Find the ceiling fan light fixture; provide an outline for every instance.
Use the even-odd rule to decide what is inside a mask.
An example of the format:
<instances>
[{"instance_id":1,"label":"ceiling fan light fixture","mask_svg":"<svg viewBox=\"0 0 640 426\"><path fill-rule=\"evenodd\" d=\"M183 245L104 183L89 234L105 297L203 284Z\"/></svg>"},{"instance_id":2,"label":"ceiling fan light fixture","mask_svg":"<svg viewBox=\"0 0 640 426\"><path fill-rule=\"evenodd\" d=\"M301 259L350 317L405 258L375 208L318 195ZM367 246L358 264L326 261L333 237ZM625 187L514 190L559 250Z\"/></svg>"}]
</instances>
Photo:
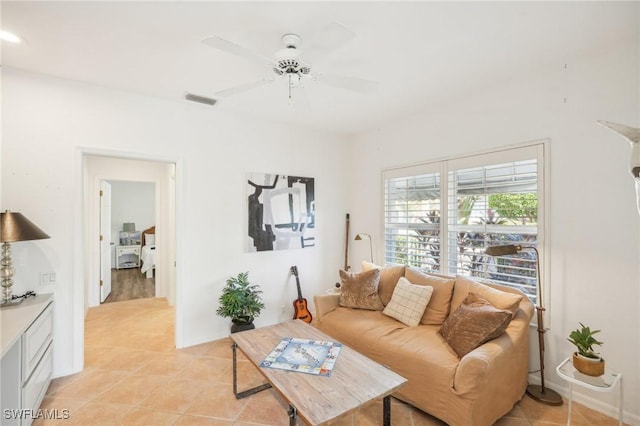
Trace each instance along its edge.
<instances>
[{"instance_id":1,"label":"ceiling fan light fixture","mask_svg":"<svg viewBox=\"0 0 640 426\"><path fill-rule=\"evenodd\" d=\"M296 73L289 73L288 75L289 81L289 85L291 88L295 88L300 86L300 75Z\"/></svg>"},{"instance_id":2,"label":"ceiling fan light fixture","mask_svg":"<svg viewBox=\"0 0 640 426\"><path fill-rule=\"evenodd\" d=\"M360 78L326 74L319 75L310 65L323 56L355 37L355 33L340 24L334 22L324 27L322 33L304 47L307 51L303 54L300 50L301 38L297 34L287 33L281 36L282 48L278 50L271 59L248 48L216 36L207 37L202 40L204 44L250 60L261 65L268 65L273 74L269 77L256 82L240 85L216 92L216 97L225 97L250 90L276 80L287 80L282 82L287 85L288 97L291 104L293 88L304 87L304 78L310 78L317 83L364 94L370 93L376 89L378 83ZM308 58L315 58L307 62ZM313 57L314 49L316 53Z\"/></svg>"}]
</instances>

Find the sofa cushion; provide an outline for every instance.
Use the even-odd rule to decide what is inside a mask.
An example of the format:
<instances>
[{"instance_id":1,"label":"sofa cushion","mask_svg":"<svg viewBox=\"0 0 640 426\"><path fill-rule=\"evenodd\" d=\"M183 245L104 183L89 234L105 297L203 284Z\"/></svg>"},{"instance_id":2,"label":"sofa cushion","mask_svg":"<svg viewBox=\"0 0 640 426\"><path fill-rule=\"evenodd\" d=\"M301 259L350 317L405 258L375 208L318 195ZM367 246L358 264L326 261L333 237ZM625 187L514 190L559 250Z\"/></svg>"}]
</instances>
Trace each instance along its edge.
<instances>
[{"instance_id":1,"label":"sofa cushion","mask_svg":"<svg viewBox=\"0 0 640 426\"><path fill-rule=\"evenodd\" d=\"M383 267L370 262L364 261L362 263L362 271L368 271L374 269L379 269L381 273L378 291L379 296L382 302L386 306L390 301L399 278L405 275L405 265L386 265Z\"/></svg>"},{"instance_id":2,"label":"sofa cushion","mask_svg":"<svg viewBox=\"0 0 640 426\"><path fill-rule=\"evenodd\" d=\"M408 368L415 370L417 377L426 376L431 378L430 374L426 374L426 370L448 371L443 376L447 378L445 386L450 389L459 360L456 354L438 333L439 326L426 326L408 327L396 320L385 315L380 311L357 310L340 307L322 317L316 327L332 337L382 364L390 366L395 371ZM430 382L424 382L426 388L430 386ZM425 363L432 366L425 369ZM414 362L407 362L408 358Z\"/></svg>"},{"instance_id":3,"label":"sofa cushion","mask_svg":"<svg viewBox=\"0 0 640 426\"><path fill-rule=\"evenodd\" d=\"M409 327L379 311L356 310L340 307L322 317L316 325L318 329L328 334L334 339L343 343L408 379L409 383L393 393L401 399L413 403L428 401L428 406L439 412L444 412L451 407L452 388L460 361L457 355L438 333L439 326L425 326Z\"/></svg>"},{"instance_id":4,"label":"sofa cushion","mask_svg":"<svg viewBox=\"0 0 640 426\"><path fill-rule=\"evenodd\" d=\"M341 270L339 272L341 280L340 302L340 306L351 308L373 310L382 310L384 307L378 295L378 287L380 276L380 272L377 268L370 271L359 273L352 273Z\"/></svg>"},{"instance_id":5,"label":"sofa cushion","mask_svg":"<svg viewBox=\"0 0 640 426\"><path fill-rule=\"evenodd\" d=\"M491 303L471 292L462 303L445 321L439 331L449 345L461 358L469 352L486 342L500 336L506 329L513 316L510 311L495 308Z\"/></svg>"},{"instance_id":6,"label":"sofa cushion","mask_svg":"<svg viewBox=\"0 0 640 426\"><path fill-rule=\"evenodd\" d=\"M454 291L451 303L451 312L455 311L462 303L468 294L472 292L488 301L494 306L499 309L509 310L514 316L522 299L522 294L510 293L485 285L467 277L456 275Z\"/></svg>"},{"instance_id":7,"label":"sofa cushion","mask_svg":"<svg viewBox=\"0 0 640 426\"><path fill-rule=\"evenodd\" d=\"M433 293L421 320L421 323L427 325L441 325L449 314L450 310L451 300L454 288L454 279L424 273L412 268L406 268L405 276L412 284L425 285L433 287Z\"/></svg>"},{"instance_id":8,"label":"sofa cushion","mask_svg":"<svg viewBox=\"0 0 640 426\"><path fill-rule=\"evenodd\" d=\"M386 315L396 319L408 326L416 326L419 324L424 312L433 292L433 287L412 284L405 278L401 276L395 288L391 299L382 312Z\"/></svg>"}]
</instances>

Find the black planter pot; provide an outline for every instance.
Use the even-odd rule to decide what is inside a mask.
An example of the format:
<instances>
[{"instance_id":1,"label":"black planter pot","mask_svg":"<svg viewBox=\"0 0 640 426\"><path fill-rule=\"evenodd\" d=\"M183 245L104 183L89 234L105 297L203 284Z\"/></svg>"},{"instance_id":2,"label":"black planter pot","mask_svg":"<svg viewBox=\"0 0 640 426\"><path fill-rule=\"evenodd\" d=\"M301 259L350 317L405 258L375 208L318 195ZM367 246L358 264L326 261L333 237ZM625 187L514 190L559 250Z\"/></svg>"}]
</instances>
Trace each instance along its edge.
<instances>
[{"instance_id":1,"label":"black planter pot","mask_svg":"<svg viewBox=\"0 0 640 426\"><path fill-rule=\"evenodd\" d=\"M255 325L253 323L253 318L248 319L250 320L246 320L234 319L232 320L231 333L234 333L248 330L255 329Z\"/></svg>"}]
</instances>

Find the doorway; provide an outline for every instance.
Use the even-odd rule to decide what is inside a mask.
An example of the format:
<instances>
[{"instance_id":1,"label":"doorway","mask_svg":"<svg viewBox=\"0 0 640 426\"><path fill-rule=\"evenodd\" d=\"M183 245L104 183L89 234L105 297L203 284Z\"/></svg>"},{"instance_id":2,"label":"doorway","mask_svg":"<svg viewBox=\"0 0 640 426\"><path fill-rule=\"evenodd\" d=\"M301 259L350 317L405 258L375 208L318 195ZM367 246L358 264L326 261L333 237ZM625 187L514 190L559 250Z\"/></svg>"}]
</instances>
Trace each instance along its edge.
<instances>
[{"instance_id":1,"label":"doorway","mask_svg":"<svg viewBox=\"0 0 640 426\"><path fill-rule=\"evenodd\" d=\"M168 303L174 306L174 345L178 348L183 347L183 316L180 293L180 240L177 235L177 229L182 222L182 160L150 155L143 156L121 151L111 151L89 148L79 148L76 152L75 171L76 193L74 210L77 220L74 226L74 235L77 249L73 252L74 262L73 270L74 276L72 338L68 343L72 346L73 356L72 372L83 371L84 362L85 319L90 306L100 306L99 293L94 285L99 279L99 192L100 180L110 180L157 181L156 190L161 196L156 198L156 206L163 204L164 208L156 208L157 226L161 226L168 232L156 242L159 247L167 245L167 249L160 252L161 256L156 267L156 287L162 287L167 296ZM154 164L162 166L158 175L152 179L145 179L145 166Z\"/></svg>"},{"instance_id":2,"label":"doorway","mask_svg":"<svg viewBox=\"0 0 640 426\"><path fill-rule=\"evenodd\" d=\"M101 182L101 225L101 262L100 303L110 303L142 298L156 297L155 275L156 253L156 182L151 182L106 180ZM108 219L110 223L104 223Z\"/></svg>"},{"instance_id":3,"label":"doorway","mask_svg":"<svg viewBox=\"0 0 640 426\"><path fill-rule=\"evenodd\" d=\"M176 263L175 208L175 163L108 157L93 155L83 155L84 181L84 215L85 219L84 238L85 312L87 308L100 305L100 246L99 203L100 186L103 181L111 182L112 186L114 182L135 182L155 184L153 205L155 206L153 224L158 231L155 237L155 297L166 297L169 305L175 305ZM123 229L117 229L110 232L114 243L119 242L119 233ZM110 237L103 235L103 240ZM131 221L126 223L134 225Z\"/></svg>"}]
</instances>

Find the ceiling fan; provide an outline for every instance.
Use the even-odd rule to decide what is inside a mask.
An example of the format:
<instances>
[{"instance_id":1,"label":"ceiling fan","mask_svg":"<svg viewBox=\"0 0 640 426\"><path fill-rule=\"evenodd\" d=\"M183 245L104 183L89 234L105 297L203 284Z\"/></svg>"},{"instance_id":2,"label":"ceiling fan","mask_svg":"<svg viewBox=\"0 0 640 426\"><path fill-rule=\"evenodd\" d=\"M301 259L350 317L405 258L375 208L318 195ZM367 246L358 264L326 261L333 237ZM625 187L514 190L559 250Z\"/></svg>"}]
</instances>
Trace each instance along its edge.
<instances>
[{"instance_id":1,"label":"ceiling fan","mask_svg":"<svg viewBox=\"0 0 640 426\"><path fill-rule=\"evenodd\" d=\"M271 72L260 80L233 87L216 92L216 96L225 97L254 89L274 82L279 79L283 79L287 81L289 99L291 99L293 90L302 86L307 79L325 85L366 94L376 90L379 83L364 79L333 74L319 73L312 69L312 63L315 62L355 37L355 33L340 24L334 22L324 27L321 34L309 43L303 57L300 47L302 39L299 35L290 33L284 34L281 38L284 47L276 52L272 58L263 55L248 48L216 36L205 37L201 42L207 45L252 61L260 65L270 68Z\"/></svg>"}]
</instances>

